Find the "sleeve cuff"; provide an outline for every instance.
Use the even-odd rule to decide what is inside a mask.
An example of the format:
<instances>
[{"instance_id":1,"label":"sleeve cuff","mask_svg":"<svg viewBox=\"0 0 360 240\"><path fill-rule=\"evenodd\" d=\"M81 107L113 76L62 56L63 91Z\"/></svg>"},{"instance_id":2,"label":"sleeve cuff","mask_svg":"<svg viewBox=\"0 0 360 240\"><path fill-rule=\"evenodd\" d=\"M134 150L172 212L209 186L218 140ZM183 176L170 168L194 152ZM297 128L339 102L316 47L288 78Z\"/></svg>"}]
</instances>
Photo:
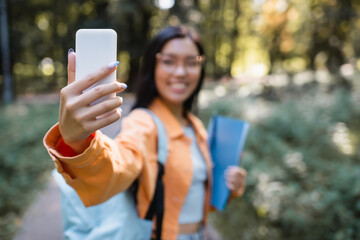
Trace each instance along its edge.
<instances>
[{"instance_id":1,"label":"sleeve cuff","mask_svg":"<svg viewBox=\"0 0 360 240\"><path fill-rule=\"evenodd\" d=\"M57 143L56 144L56 148L59 154L60 153L62 156L67 157L74 157L78 155L70 146L66 144L62 137L61 137ZM92 133L89 137L90 141L92 141L95 137L95 133Z\"/></svg>"}]
</instances>

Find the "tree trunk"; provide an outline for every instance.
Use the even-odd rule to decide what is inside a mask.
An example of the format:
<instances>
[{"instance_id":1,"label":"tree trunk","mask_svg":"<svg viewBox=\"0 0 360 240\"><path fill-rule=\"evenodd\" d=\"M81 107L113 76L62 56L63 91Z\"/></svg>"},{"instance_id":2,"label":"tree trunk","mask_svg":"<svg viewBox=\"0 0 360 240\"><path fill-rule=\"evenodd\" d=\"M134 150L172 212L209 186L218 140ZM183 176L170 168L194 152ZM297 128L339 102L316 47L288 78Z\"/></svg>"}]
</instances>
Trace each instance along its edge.
<instances>
[{"instance_id":1,"label":"tree trunk","mask_svg":"<svg viewBox=\"0 0 360 240\"><path fill-rule=\"evenodd\" d=\"M0 0L0 10L1 42L2 62L3 84L3 100L5 104L8 104L12 102L14 97L13 98L12 82L11 78L10 61L10 51L8 35L7 11L6 6L6 0Z\"/></svg>"}]
</instances>

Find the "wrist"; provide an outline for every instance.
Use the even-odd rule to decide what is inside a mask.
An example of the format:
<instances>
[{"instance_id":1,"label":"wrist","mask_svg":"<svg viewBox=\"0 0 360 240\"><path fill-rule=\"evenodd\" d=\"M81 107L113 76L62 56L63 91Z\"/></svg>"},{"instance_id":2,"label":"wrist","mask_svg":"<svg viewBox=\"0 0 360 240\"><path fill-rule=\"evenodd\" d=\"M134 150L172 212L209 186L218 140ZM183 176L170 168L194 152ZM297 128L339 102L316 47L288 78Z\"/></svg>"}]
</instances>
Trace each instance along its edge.
<instances>
[{"instance_id":1,"label":"wrist","mask_svg":"<svg viewBox=\"0 0 360 240\"><path fill-rule=\"evenodd\" d=\"M82 153L90 146L91 142L95 137L95 133L92 133L91 135L86 138L82 140L76 141L70 142L72 141L66 141L64 138L64 143L73 150L76 154L80 154Z\"/></svg>"}]
</instances>

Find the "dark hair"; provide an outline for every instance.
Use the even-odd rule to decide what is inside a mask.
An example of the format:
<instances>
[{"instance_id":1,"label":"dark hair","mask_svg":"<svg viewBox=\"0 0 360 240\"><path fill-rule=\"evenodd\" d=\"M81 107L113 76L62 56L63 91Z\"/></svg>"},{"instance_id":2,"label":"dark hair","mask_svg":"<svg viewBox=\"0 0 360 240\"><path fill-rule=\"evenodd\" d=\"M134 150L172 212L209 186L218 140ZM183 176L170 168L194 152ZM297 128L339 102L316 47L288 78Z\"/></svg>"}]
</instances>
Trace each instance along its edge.
<instances>
[{"instance_id":1,"label":"dark hair","mask_svg":"<svg viewBox=\"0 0 360 240\"><path fill-rule=\"evenodd\" d=\"M142 65L140 70L140 74L137 82L136 97L136 101L133 107L133 109L141 107L147 108L151 103L159 94L156 88L154 76L155 74L156 54L160 52L165 44L169 41L173 39L180 38L188 38L192 40L198 49L200 55L204 55L204 51L199 37L195 32L184 26L180 25L181 26L172 26L165 28L158 33L151 41L146 51L142 61ZM185 101L184 106L184 113L190 112L193 105L201 88L203 82L205 70L203 65L201 69L200 79L198 85L192 95Z\"/></svg>"}]
</instances>

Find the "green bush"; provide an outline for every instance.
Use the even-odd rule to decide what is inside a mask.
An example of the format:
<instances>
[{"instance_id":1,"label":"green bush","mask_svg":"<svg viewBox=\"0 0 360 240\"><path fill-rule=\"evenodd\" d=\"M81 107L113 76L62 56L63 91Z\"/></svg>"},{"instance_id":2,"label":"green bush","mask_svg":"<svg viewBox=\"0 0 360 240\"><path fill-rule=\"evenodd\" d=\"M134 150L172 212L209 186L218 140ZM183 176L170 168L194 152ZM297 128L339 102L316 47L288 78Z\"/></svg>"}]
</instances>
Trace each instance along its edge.
<instances>
[{"instance_id":1,"label":"green bush","mask_svg":"<svg viewBox=\"0 0 360 240\"><path fill-rule=\"evenodd\" d=\"M11 239L21 224L21 217L24 212L35 196L35 193L44 186L50 170L53 166L45 149L42 144L42 140L47 130L57 121L58 113L58 105L43 105L35 106L14 104L9 106L4 106L0 108L0 127L1 131L0 146L0 225L0 239Z\"/></svg>"},{"instance_id":2,"label":"green bush","mask_svg":"<svg viewBox=\"0 0 360 240\"><path fill-rule=\"evenodd\" d=\"M247 188L243 197L233 201L223 213L213 213L211 218L225 239L266 239L321 240L360 239L360 153L359 144L360 122L360 107L356 100L355 93L344 91L338 91L330 94L318 92L314 95L305 95L300 98L277 103L266 117L257 119L251 121L251 127L245 147L245 152L241 165L248 171ZM236 112L238 118L246 119L245 106L252 108L257 108L254 100L248 101L227 97L226 111L218 109L224 113ZM201 117L206 117L218 107L225 106L218 102L211 105Z\"/></svg>"}]
</instances>

